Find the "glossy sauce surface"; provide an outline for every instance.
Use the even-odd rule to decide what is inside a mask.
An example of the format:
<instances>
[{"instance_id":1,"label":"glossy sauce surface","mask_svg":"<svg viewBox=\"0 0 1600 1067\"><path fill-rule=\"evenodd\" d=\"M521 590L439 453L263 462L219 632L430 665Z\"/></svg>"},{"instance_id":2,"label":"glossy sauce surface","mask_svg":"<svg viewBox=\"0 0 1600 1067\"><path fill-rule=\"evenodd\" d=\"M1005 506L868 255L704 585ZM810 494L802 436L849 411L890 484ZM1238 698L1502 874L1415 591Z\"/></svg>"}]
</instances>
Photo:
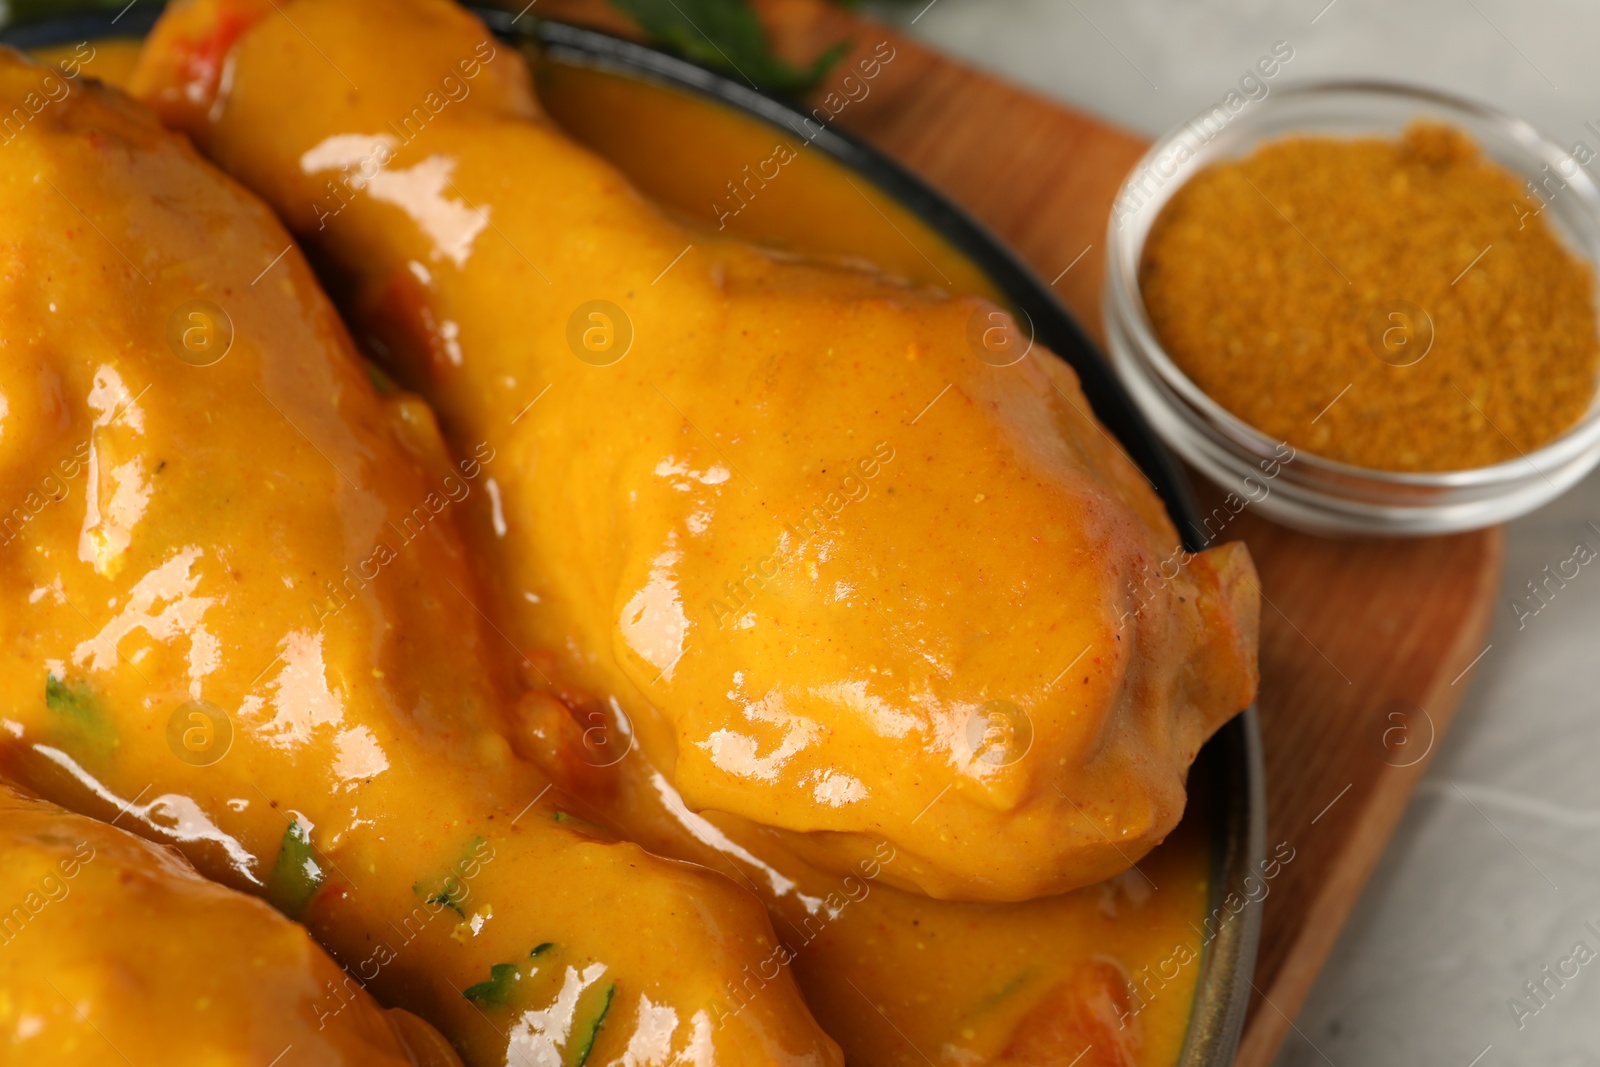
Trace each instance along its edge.
<instances>
[{"instance_id":1,"label":"glossy sauce surface","mask_svg":"<svg viewBox=\"0 0 1600 1067\"><path fill-rule=\"evenodd\" d=\"M0 56L0 105L32 115L0 155L0 212L31 224L13 228L0 250L0 555L0 767L54 801L180 848L206 876L269 901L304 924L361 985L439 1025L471 1065L500 1065L510 1055L540 1064L767 1062L826 1065L839 1059L787 980L736 1019L714 1026L724 984L771 950L775 935L758 902L720 876L650 856L567 814L569 801L509 745L504 719L520 657L476 610L482 599L453 524L504 463L491 444L448 457L429 411L412 396L378 392L304 260L268 209L215 171L141 106L8 53ZM346 1003L330 989L310 1022Z\"/></svg>"},{"instance_id":2,"label":"glossy sauce surface","mask_svg":"<svg viewBox=\"0 0 1600 1067\"><path fill-rule=\"evenodd\" d=\"M821 109L797 131L786 132L690 93L563 61L529 55L540 103L567 133L618 168L644 194L693 226L821 261L830 259L860 265L918 284L1000 299L988 278L917 217L872 184L838 166L812 143L823 127ZM896 60L894 49L886 45L856 66L853 74L866 89Z\"/></svg>"},{"instance_id":3,"label":"glossy sauce surface","mask_svg":"<svg viewBox=\"0 0 1600 1067\"><path fill-rule=\"evenodd\" d=\"M297 4L294 21L332 52L319 57L270 20L244 32L232 54L233 82L221 105L200 115L169 92L224 7L192 5L154 46L140 87L331 258L357 318L382 337L407 374L439 403L456 445L478 431L507 442L515 470L472 513L505 628L530 644L564 702L534 695L524 700L525 746L590 805L650 847L722 866L770 901L785 945L756 975L798 973L817 1012L858 1063L1067 1062L1091 1046L1098 1063L1172 1062L1192 994L1204 889L1202 842L1191 839L1109 884L1013 907L939 902L895 889L953 874L883 834L833 849L699 809L761 802L772 822L827 803L773 760L778 789L744 783L728 804L683 795L682 737L666 736L641 693L676 670L671 630L650 626L652 585L667 603L692 603L680 585L703 563L762 549L769 532L732 494L774 482L790 494L832 492L826 457L796 472L776 448L739 448L769 438L761 412L804 413L783 431L805 447L844 450L889 369L861 356L847 367L864 396L839 391L841 368L806 335L811 364L764 363L764 342L736 340L729 348L750 363L704 365L709 340L670 342L673 332L732 321L758 335L815 319L836 335L908 340L891 377L925 380L929 401L944 395L925 365L960 371L963 428L1013 463L1018 442L971 409L1001 406L1051 440L1116 487L1105 497L1090 478L1071 478L1090 510L1044 495L1045 512L1064 520L1025 561L1047 575L1060 559L1118 559L1109 533L1089 547L1075 543L1102 511L1154 561L1171 529L1122 458L1087 418L1069 373L1045 359L1025 365L1021 396L990 367L953 364L948 343L974 308L862 274L810 270L662 223L625 185L538 122L533 103L447 8L410 4L382 59L360 51L361 4ZM1238 587L1237 560L1151 591L1165 620L1139 640L1184 642L1208 633L1188 700L1223 706L1249 698L1254 607L1244 596L1194 617L1194 592ZM626 309L636 334L623 359L600 368L565 342L566 306L589 287L646 301L698 252L710 258L655 307ZM857 484L885 476L849 507L944 490L932 472L974 446L949 434L919 448L922 474L903 482L865 437L866 464L847 463ZM920 756L914 742L832 722L828 755L860 746L874 789L889 769ZM959 836L938 787L896 805L896 831L926 823L936 840ZM802 604L808 589L746 585L780 613L832 627L840 611ZM1010 573L992 527L962 527L968 566ZM948 494L939 509L874 517L920 538L951 525ZM855 625L833 633L857 667L896 662ZM420 71L448 72L458 91L432 118L403 119L432 90ZM755 408L749 437L704 424L667 395L676 380L687 402L735 420ZM1117 662L1112 674L1143 703L1169 683ZM1147 966L1171 972L1149 1004L1135 1006L1126 985ZM640 543L657 546L634 579L609 586L616 559ZM959 630L975 616L929 602L926 634ZM1006 783L968 751L962 764L1007 811ZM1130 743L1114 766L1153 760L1199 742L1166 737L1153 756ZM777 653L792 664L822 659L824 675L850 665L820 654L829 641ZM731 549L695 549L694 525L735 528ZM727 992L736 1012L766 996L765 977L746 978ZM1066 604L1105 604L1087 572L1058 597ZM1055 857L989 848L985 862L1034 861L1051 878ZM875 550L864 521L834 559ZM1107 840L1080 811L1062 837ZM1032 841L1049 846L1061 828L1045 818ZM681 539L682 561L661 549L660 529ZM900 602L884 616L920 634ZM865 685L856 714L881 711ZM339 189L339 159L362 185ZM806 401L808 390L835 404L833 416ZM353 97L332 83L347 76L363 88ZM394 159L366 167L379 143ZM1115 644L1123 639L1102 621L1094 631ZM908 405L899 429L921 421ZM1019 515L1031 493L1015 486Z\"/></svg>"},{"instance_id":4,"label":"glossy sauce surface","mask_svg":"<svg viewBox=\"0 0 1600 1067\"><path fill-rule=\"evenodd\" d=\"M518 641L563 652L562 677L634 711L639 740L694 810L716 810L786 832L790 847L834 872L847 872L886 839L902 857L886 879L939 897L980 900L1024 899L1085 885L1120 871L1169 833L1183 811L1183 774L1202 741L1253 695L1256 594L1247 554L1237 545L1188 558L1145 481L1090 415L1068 367L1036 351L988 301L905 286L874 273L806 264L676 225L541 116L522 62L444 0L387 6L384 49L362 36L380 8L360 0L299 1L287 20L263 4L187 4L166 19L135 86L327 254L356 318L437 407L455 445L488 440L509 460L493 498L495 611ZM940 819L918 818L941 795Z\"/></svg>"},{"instance_id":5,"label":"glossy sauce surface","mask_svg":"<svg viewBox=\"0 0 1600 1067\"><path fill-rule=\"evenodd\" d=\"M71 814L0 785L0 899L11 903L0 919L0 1064L98 1067L118 1060L175 1067L259 1067L293 1049L295 1063L318 1067L461 1067L441 1036L412 1015L382 1008L297 926L260 901L205 880L174 852L97 821ZM317 1011L332 989L339 991L341 1011Z\"/></svg>"}]
</instances>

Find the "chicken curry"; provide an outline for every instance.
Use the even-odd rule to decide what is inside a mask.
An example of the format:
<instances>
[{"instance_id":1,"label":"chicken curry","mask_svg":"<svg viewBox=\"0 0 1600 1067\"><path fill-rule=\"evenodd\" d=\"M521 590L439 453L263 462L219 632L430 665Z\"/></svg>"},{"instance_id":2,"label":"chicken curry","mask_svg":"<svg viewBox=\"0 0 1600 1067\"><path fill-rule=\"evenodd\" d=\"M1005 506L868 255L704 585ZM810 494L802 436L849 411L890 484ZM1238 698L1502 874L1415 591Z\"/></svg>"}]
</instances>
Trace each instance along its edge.
<instances>
[{"instance_id":1,"label":"chicken curry","mask_svg":"<svg viewBox=\"0 0 1600 1067\"><path fill-rule=\"evenodd\" d=\"M1177 830L1187 768L1203 740L1254 694L1254 577L1240 547L1185 554L1153 493L1093 419L1069 369L1026 339L970 264L797 143L659 86L525 59L444 2L206 0L173 6L131 76L132 89L277 212L309 249L378 368L365 368L290 241L263 210L114 97L78 82L2 188L47 219L25 261L62 263L58 275L8 276L7 321L35 323L28 357L11 359L0 472L19 501L62 448L79 469L8 548L10 699L1 770L60 802L180 846L203 872L297 917L365 989L436 1024L470 1064L831 1063L859 1063L1170 1064L1178 1057L1205 942L1206 843L1198 817ZM763 160L788 143L782 181L746 186L736 218L705 198L731 155ZM722 152L661 155L646 148L710 131ZM86 71L120 81L127 51L109 42ZM43 71L16 62L9 92L20 99ZM55 202L23 184L30 172L50 174Z\"/></svg>"}]
</instances>

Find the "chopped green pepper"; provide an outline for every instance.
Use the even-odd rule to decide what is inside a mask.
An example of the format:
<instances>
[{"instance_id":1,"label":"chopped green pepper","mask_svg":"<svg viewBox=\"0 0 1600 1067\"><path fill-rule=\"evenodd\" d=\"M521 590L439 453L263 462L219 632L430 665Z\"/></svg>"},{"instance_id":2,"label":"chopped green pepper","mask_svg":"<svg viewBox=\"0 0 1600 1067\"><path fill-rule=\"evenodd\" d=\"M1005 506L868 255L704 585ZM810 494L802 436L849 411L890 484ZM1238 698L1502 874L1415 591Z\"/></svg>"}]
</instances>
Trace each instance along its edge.
<instances>
[{"instance_id":1,"label":"chopped green pepper","mask_svg":"<svg viewBox=\"0 0 1600 1067\"><path fill-rule=\"evenodd\" d=\"M475 984L463 991L463 997L475 1003L502 1006L509 1004L517 983L522 979L516 963L499 963L490 966L491 978Z\"/></svg>"},{"instance_id":2,"label":"chopped green pepper","mask_svg":"<svg viewBox=\"0 0 1600 1067\"><path fill-rule=\"evenodd\" d=\"M267 887L267 899L283 913L293 919L298 918L323 884L326 876L317 860L307 832L298 821L292 821L286 830Z\"/></svg>"},{"instance_id":3,"label":"chopped green pepper","mask_svg":"<svg viewBox=\"0 0 1600 1067\"><path fill-rule=\"evenodd\" d=\"M574 1030L574 1038L568 1058L568 1067L584 1067L592 1051L596 1038L607 1015L615 993L615 982L607 985L599 997L599 1003L586 1022L579 1024Z\"/></svg>"},{"instance_id":4,"label":"chopped green pepper","mask_svg":"<svg viewBox=\"0 0 1600 1067\"><path fill-rule=\"evenodd\" d=\"M474 984L463 991L463 997L481 1005L505 1006L511 1003L513 995L523 976L515 963L498 963L490 966L491 979ZM556 947L554 942L543 942L529 952L529 959L535 959ZM529 971L529 977L538 972L535 968Z\"/></svg>"},{"instance_id":5,"label":"chopped green pepper","mask_svg":"<svg viewBox=\"0 0 1600 1067\"><path fill-rule=\"evenodd\" d=\"M560 810L551 813L553 821L566 826L588 836L606 838L610 836L606 828L594 822Z\"/></svg>"},{"instance_id":6,"label":"chopped green pepper","mask_svg":"<svg viewBox=\"0 0 1600 1067\"><path fill-rule=\"evenodd\" d=\"M426 898L425 902L429 904L440 905L448 907L455 911L463 920L466 916L464 909L456 901L452 899L447 891L441 890L433 895ZM420 883L413 885L414 891L421 893Z\"/></svg>"},{"instance_id":7,"label":"chopped green pepper","mask_svg":"<svg viewBox=\"0 0 1600 1067\"><path fill-rule=\"evenodd\" d=\"M443 876L419 881L413 884L413 891L427 903L449 907L462 917L467 917L461 905L470 890L461 876L451 873ZM473 862L485 840L481 835L473 838L468 844L463 854L463 859L456 864L455 871L466 870L468 865Z\"/></svg>"},{"instance_id":8,"label":"chopped green pepper","mask_svg":"<svg viewBox=\"0 0 1600 1067\"><path fill-rule=\"evenodd\" d=\"M45 687L45 706L52 712L54 725L71 737L74 743L71 747L102 757L109 755L117 743L113 726L104 714L91 686L86 682L71 684L51 672L47 672Z\"/></svg>"}]
</instances>

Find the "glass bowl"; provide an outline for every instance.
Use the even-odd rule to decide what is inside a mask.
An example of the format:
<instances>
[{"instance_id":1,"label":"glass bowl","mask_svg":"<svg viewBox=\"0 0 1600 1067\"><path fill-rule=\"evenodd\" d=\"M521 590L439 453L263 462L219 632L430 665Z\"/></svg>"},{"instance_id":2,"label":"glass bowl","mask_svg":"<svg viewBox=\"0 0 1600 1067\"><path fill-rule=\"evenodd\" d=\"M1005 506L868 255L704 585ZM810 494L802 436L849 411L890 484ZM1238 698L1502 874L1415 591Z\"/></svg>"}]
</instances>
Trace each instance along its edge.
<instances>
[{"instance_id":1,"label":"glass bowl","mask_svg":"<svg viewBox=\"0 0 1600 1067\"><path fill-rule=\"evenodd\" d=\"M1600 190L1572 155L1524 121L1480 105L1429 90L1376 82L1325 82L1275 89L1231 113L1220 105L1162 137L1141 159L1120 189L1108 228L1104 316L1114 369L1158 433L1172 449L1214 481L1278 523L1318 534L1424 535L1469 530L1505 522L1545 504L1576 483L1600 461L1600 387L1582 418L1558 438L1513 460L1479 468L1442 472L1400 472L1360 467L1323 458L1276 441L1221 407L1178 368L1158 341L1143 302L1138 275L1145 240L1159 212L1182 184L1209 164L1245 156L1262 143L1293 134L1395 136L1416 119L1448 123L1473 137L1487 157L1517 176L1556 189L1542 213L1571 251L1593 265L1600 259Z\"/></svg>"}]
</instances>

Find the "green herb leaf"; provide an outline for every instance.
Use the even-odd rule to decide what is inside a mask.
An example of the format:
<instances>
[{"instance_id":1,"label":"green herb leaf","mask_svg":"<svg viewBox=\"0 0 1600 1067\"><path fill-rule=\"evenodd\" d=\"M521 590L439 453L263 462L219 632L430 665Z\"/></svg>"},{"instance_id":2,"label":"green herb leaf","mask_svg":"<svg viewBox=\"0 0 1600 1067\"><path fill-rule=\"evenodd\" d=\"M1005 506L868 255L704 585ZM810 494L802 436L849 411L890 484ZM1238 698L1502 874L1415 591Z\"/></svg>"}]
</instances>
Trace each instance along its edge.
<instances>
[{"instance_id":1,"label":"green herb leaf","mask_svg":"<svg viewBox=\"0 0 1600 1067\"><path fill-rule=\"evenodd\" d=\"M51 711L79 720L91 720L100 718L92 694L86 682L72 685L52 673L47 673L45 688L46 705Z\"/></svg>"},{"instance_id":2,"label":"green herb leaf","mask_svg":"<svg viewBox=\"0 0 1600 1067\"><path fill-rule=\"evenodd\" d=\"M308 833L296 820L286 830L267 887L267 899L287 916L293 919L298 918L325 881L325 874L317 861Z\"/></svg>"},{"instance_id":3,"label":"green herb leaf","mask_svg":"<svg viewBox=\"0 0 1600 1067\"><path fill-rule=\"evenodd\" d=\"M469 889L464 878L452 873L424 880L412 884L413 891L427 903L447 906L463 918L467 917L460 903L468 896ZM454 871L462 871L471 862L486 840L481 836L475 836L468 844L463 853L463 859L456 864Z\"/></svg>"},{"instance_id":4,"label":"green herb leaf","mask_svg":"<svg viewBox=\"0 0 1600 1067\"><path fill-rule=\"evenodd\" d=\"M612 5L635 21L660 44L697 63L735 73L761 88L796 95L814 86L848 48L845 41L832 46L805 69L795 68L771 52L758 18L745 0L611 0Z\"/></svg>"},{"instance_id":5,"label":"green herb leaf","mask_svg":"<svg viewBox=\"0 0 1600 1067\"><path fill-rule=\"evenodd\" d=\"M53 715L53 726L71 737L75 743L69 746L104 758L117 744L113 725L103 712L93 690L87 682L71 684L52 673L47 672L45 687L45 705Z\"/></svg>"},{"instance_id":6,"label":"green herb leaf","mask_svg":"<svg viewBox=\"0 0 1600 1067\"><path fill-rule=\"evenodd\" d=\"M466 917L464 910L456 901L452 900L448 892L442 890L426 898L426 903L445 906L454 910L462 919ZM413 885L414 891L418 891L418 885Z\"/></svg>"},{"instance_id":7,"label":"green herb leaf","mask_svg":"<svg viewBox=\"0 0 1600 1067\"><path fill-rule=\"evenodd\" d=\"M574 1032L575 1036L568 1059L568 1067L584 1067L592 1051L596 1038L607 1015L615 993L615 983L609 984L600 995L600 1002L587 1023L579 1025Z\"/></svg>"},{"instance_id":8,"label":"green herb leaf","mask_svg":"<svg viewBox=\"0 0 1600 1067\"><path fill-rule=\"evenodd\" d=\"M501 963L490 966L491 978L468 987L462 994L464 998L481 1005L504 1006L511 1002L512 995L521 976L516 965L512 963Z\"/></svg>"},{"instance_id":9,"label":"green herb leaf","mask_svg":"<svg viewBox=\"0 0 1600 1067\"><path fill-rule=\"evenodd\" d=\"M554 811L551 817L553 821L576 833L591 839L605 841L614 840L614 836L607 827L579 816L563 811Z\"/></svg>"},{"instance_id":10,"label":"green herb leaf","mask_svg":"<svg viewBox=\"0 0 1600 1067\"><path fill-rule=\"evenodd\" d=\"M1035 975L1035 969L1031 967L1025 969L986 999L980 1007L983 1011L996 1005L1011 996L1030 982Z\"/></svg>"},{"instance_id":11,"label":"green herb leaf","mask_svg":"<svg viewBox=\"0 0 1600 1067\"><path fill-rule=\"evenodd\" d=\"M376 392L381 396L390 396L402 391L397 381L380 366L371 360L363 360L363 365L367 375Z\"/></svg>"},{"instance_id":12,"label":"green herb leaf","mask_svg":"<svg viewBox=\"0 0 1600 1067\"><path fill-rule=\"evenodd\" d=\"M523 976L515 963L499 963L490 966L490 979L474 984L463 991L463 997L481 1005L505 1006L511 1003ZM529 958L536 958L556 947L554 942L544 942L529 951ZM539 971L536 966L528 972L530 978Z\"/></svg>"}]
</instances>

